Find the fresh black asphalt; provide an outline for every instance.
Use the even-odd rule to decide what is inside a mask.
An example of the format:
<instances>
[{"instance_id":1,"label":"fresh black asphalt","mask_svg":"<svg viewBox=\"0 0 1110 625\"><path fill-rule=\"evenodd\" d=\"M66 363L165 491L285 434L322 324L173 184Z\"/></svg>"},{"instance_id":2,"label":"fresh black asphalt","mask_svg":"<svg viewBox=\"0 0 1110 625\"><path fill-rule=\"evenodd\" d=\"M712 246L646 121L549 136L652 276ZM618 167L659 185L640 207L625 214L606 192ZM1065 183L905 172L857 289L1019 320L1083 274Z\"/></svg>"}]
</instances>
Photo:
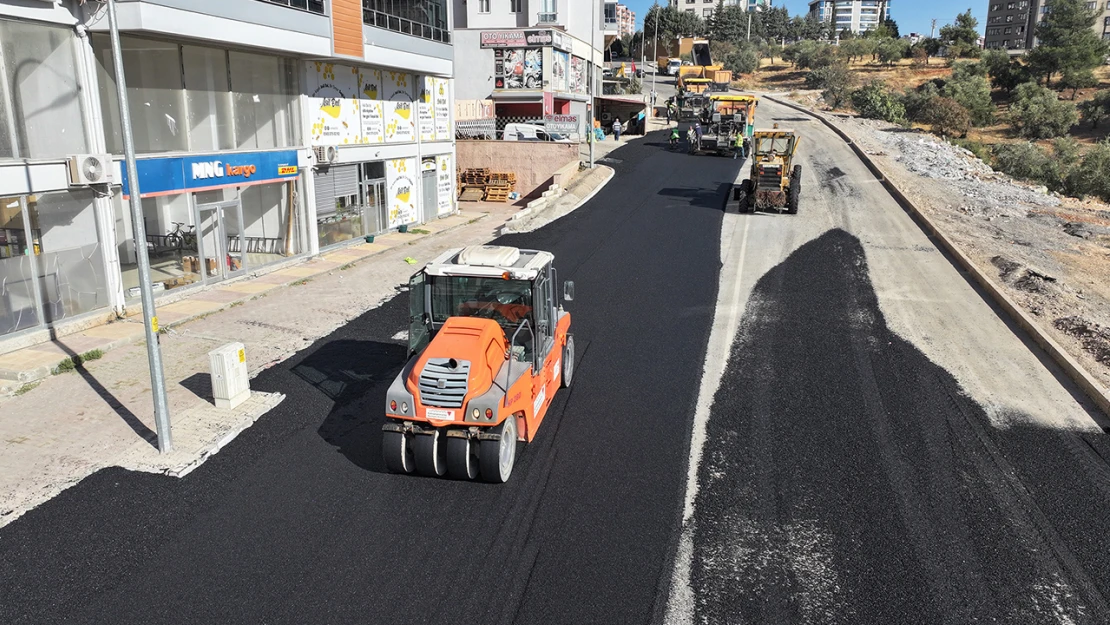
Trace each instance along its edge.
<instances>
[{"instance_id":1,"label":"fresh black asphalt","mask_svg":"<svg viewBox=\"0 0 1110 625\"><path fill-rule=\"evenodd\" d=\"M945 624L994 623L1041 624L1110 622L1105 598L1110 595L1110 448L1103 434L1082 434L1032 427L1027 415L1003 415L1001 426L992 423L983 409L962 394L953 377L887 328L870 280L863 247L853 235L834 229L803 246L757 282L712 409L699 477L691 581L696 597L696 623Z\"/></svg>"},{"instance_id":2,"label":"fresh black asphalt","mask_svg":"<svg viewBox=\"0 0 1110 625\"><path fill-rule=\"evenodd\" d=\"M722 204L739 165L733 160L668 153L654 136L611 153L616 178L584 207L535 233L505 237L503 243L554 251L560 279L576 281L576 300L570 304L579 357L573 388L557 395L536 441L523 450L510 483L500 486L385 474L379 448L385 389L401 367L405 346L389 338L407 327L405 295L362 316L252 381L255 389L286 393L287 399L200 468L181 480L114 469L102 470L0 531L0 623L642 623L659 612L660 588L670 577L670 552L680 519L691 422L717 291Z\"/></svg>"}]
</instances>

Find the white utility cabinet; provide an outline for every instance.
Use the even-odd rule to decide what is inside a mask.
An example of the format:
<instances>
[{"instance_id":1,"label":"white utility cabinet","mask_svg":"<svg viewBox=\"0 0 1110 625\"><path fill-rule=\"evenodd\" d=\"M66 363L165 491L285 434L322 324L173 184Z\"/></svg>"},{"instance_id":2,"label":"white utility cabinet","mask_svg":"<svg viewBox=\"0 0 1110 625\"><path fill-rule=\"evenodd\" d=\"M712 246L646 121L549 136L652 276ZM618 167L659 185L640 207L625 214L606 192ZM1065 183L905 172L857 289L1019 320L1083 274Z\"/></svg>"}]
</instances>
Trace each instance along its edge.
<instances>
[{"instance_id":1,"label":"white utility cabinet","mask_svg":"<svg viewBox=\"0 0 1110 625\"><path fill-rule=\"evenodd\" d=\"M212 389L216 407L226 409L233 409L247 400L250 396L249 380L246 362L244 345L239 342L225 344L209 353Z\"/></svg>"}]
</instances>

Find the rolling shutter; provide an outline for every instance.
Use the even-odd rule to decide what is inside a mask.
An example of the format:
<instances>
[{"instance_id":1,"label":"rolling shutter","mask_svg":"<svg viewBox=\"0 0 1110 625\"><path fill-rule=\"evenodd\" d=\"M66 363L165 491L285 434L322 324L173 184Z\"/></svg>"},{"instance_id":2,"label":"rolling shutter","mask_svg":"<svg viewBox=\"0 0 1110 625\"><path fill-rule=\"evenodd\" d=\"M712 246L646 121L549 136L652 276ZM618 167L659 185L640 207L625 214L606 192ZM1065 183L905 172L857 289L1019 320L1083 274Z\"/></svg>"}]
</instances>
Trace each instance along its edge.
<instances>
[{"instance_id":1,"label":"rolling shutter","mask_svg":"<svg viewBox=\"0 0 1110 625\"><path fill-rule=\"evenodd\" d=\"M358 165L340 165L318 170L314 174L317 218L326 217L336 212L336 197L359 196L359 185Z\"/></svg>"}]
</instances>

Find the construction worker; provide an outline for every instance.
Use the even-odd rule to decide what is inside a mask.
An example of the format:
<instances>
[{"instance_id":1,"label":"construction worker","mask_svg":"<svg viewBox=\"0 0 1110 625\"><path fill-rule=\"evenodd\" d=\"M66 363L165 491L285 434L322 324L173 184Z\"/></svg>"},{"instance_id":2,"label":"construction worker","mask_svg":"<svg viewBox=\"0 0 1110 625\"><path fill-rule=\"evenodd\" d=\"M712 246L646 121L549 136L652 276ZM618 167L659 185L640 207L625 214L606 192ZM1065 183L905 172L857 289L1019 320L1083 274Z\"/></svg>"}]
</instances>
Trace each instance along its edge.
<instances>
[{"instance_id":1,"label":"construction worker","mask_svg":"<svg viewBox=\"0 0 1110 625\"><path fill-rule=\"evenodd\" d=\"M667 122L669 126L672 118L674 118L677 125L677 116L675 110L675 105L674 98L668 98L666 105Z\"/></svg>"},{"instance_id":2,"label":"construction worker","mask_svg":"<svg viewBox=\"0 0 1110 625\"><path fill-rule=\"evenodd\" d=\"M693 126L689 126L687 132L686 137L688 144L688 150L691 154L695 152L695 147L697 139L694 128ZM677 132L677 126L676 129Z\"/></svg>"},{"instance_id":3,"label":"construction worker","mask_svg":"<svg viewBox=\"0 0 1110 625\"><path fill-rule=\"evenodd\" d=\"M671 131L669 141L670 149L675 149L680 139L679 131L676 124L676 127L672 128Z\"/></svg>"},{"instance_id":4,"label":"construction worker","mask_svg":"<svg viewBox=\"0 0 1110 625\"><path fill-rule=\"evenodd\" d=\"M743 142L741 134L736 134L731 137L731 147L734 154L733 159L735 160L739 156L745 156L743 152Z\"/></svg>"},{"instance_id":5,"label":"construction worker","mask_svg":"<svg viewBox=\"0 0 1110 625\"><path fill-rule=\"evenodd\" d=\"M696 148L699 152L701 148L701 143L703 132L702 127L700 123L696 121L694 125L694 129L696 140Z\"/></svg>"}]
</instances>

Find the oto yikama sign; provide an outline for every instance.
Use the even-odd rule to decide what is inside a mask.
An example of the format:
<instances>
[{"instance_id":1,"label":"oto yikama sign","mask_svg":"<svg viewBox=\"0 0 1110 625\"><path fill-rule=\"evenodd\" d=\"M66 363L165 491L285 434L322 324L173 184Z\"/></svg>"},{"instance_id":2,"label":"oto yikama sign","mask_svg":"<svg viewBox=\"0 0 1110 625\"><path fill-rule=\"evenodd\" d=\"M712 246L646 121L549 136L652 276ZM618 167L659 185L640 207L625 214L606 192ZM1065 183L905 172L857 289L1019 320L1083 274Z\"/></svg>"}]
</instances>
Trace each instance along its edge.
<instances>
[{"instance_id":1,"label":"oto yikama sign","mask_svg":"<svg viewBox=\"0 0 1110 625\"><path fill-rule=\"evenodd\" d=\"M564 134L575 134L579 132L579 115L544 115L544 128L549 132Z\"/></svg>"},{"instance_id":2,"label":"oto yikama sign","mask_svg":"<svg viewBox=\"0 0 1110 625\"><path fill-rule=\"evenodd\" d=\"M516 30L512 31L485 31L480 33L480 48L507 48L551 46L556 43L556 37L551 30ZM564 43L561 36L558 43Z\"/></svg>"}]
</instances>

